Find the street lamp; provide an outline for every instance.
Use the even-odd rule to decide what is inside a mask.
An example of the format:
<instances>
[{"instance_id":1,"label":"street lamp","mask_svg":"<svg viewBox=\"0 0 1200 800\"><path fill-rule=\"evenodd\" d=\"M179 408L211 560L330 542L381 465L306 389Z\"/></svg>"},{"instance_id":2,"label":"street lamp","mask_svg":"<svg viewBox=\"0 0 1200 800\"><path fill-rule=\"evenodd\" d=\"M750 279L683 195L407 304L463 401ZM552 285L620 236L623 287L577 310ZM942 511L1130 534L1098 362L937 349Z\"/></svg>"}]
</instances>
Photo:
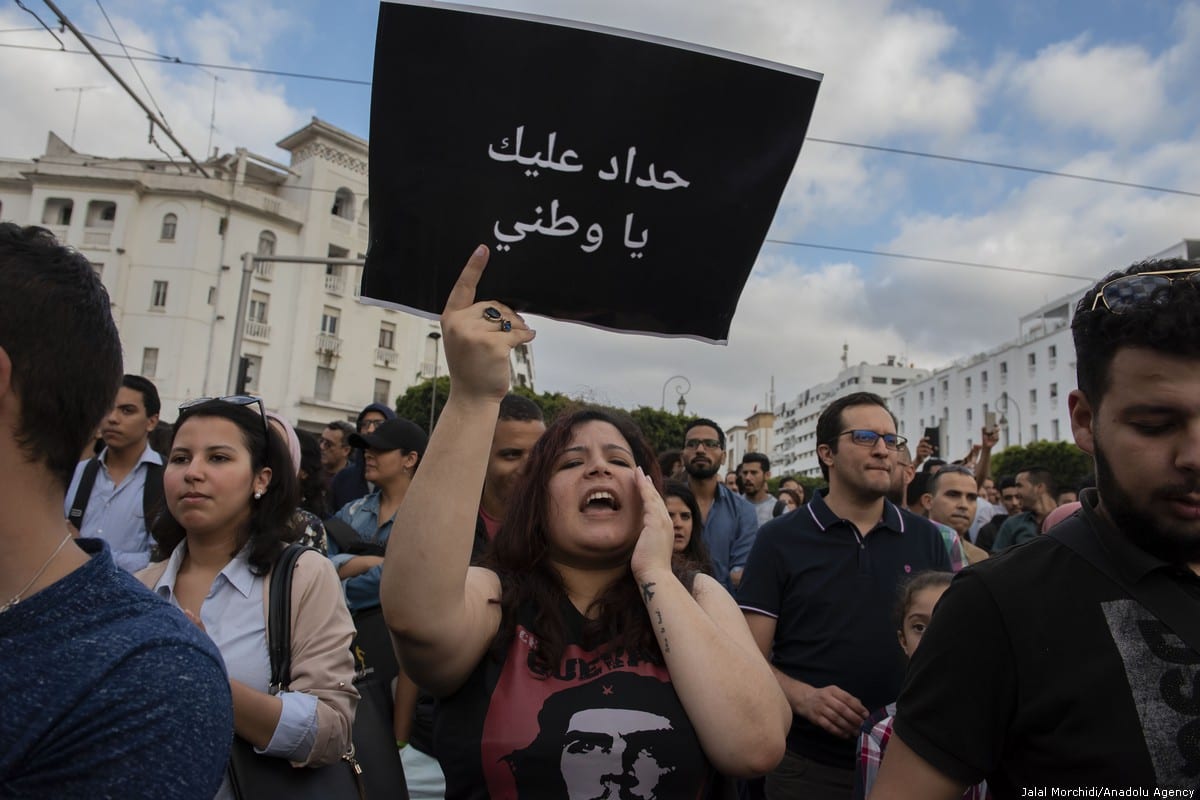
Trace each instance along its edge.
<instances>
[{"instance_id":1,"label":"street lamp","mask_svg":"<svg viewBox=\"0 0 1200 800\"><path fill-rule=\"evenodd\" d=\"M1008 422L1005 415L1008 413L1008 407L1011 402L1017 415L1018 437L1018 446L1022 445L1021 414L1019 406L1016 402L1012 400L1007 392L1002 392L1000 399L1003 405L1001 418L998 422L1006 429L1006 447L1007 445L1007 434Z\"/></svg>"},{"instance_id":2,"label":"street lamp","mask_svg":"<svg viewBox=\"0 0 1200 800\"><path fill-rule=\"evenodd\" d=\"M679 381L687 386L677 384L675 388L679 396L677 403L680 415L684 414L686 407L685 395L690 391L691 387L690 380L686 377L682 375L675 375L667 379L663 385L660 409L665 411L665 400L667 387L674 381Z\"/></svg>"},{"instance_id":3,"label":"street lamp","mask_svg":"<svg viewBox=\"0 0 1200 800\"><path fill-rule=\"evenodd\" d=\"M430 435L433 434L437 391L438 363L438 357L439 341L441 337L440 333L435 331L428 334L427 338L432 339L434 343L433 376L431 390L431 400L429 430Z\"/></svg>"}]
</instances>

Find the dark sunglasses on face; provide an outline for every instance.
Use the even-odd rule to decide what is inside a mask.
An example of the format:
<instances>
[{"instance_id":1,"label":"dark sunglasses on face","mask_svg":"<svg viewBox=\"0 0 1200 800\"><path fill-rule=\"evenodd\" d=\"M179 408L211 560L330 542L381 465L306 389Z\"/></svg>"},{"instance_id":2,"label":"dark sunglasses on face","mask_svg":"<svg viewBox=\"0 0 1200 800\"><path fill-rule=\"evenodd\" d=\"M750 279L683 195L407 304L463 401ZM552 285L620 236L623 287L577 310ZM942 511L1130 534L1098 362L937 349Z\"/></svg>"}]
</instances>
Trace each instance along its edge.
<instances>
[{"instance_id":1,"label":"dark sunglasses on face","mask_svg":"<svg viewBox=\"0 0 1200 800\"><path fill-rule=\"evenodd\" d=\"M1119 277L1104 284L1094 299L1091 310L1095 311L1101 302L1108 311L1117 314L1122 313L1145 303L1161 304L1166 302L1168 296L1165 291L1176 281L1185 281L1200 288L1200 267L1156 272L1147 272Z\"/></svg>"}]
</instances>

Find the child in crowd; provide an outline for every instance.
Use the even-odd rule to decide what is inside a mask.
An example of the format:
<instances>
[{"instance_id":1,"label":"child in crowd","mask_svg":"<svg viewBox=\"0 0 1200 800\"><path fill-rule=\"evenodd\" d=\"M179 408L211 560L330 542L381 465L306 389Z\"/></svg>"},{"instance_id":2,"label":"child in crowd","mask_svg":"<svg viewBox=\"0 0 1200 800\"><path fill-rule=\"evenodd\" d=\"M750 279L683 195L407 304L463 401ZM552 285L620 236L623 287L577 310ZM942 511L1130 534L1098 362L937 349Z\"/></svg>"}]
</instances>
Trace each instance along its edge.
<instances>
[{"instance_id":1,"label":"child in crowd","mask_svg":"<svg viewBox=\"0 0 1200 800\"><path fill-rule=\"evenodd\" d=\"M906 658L912 657L928 625L935 606L954 577L952 573L925 570L913 576L903 587L896 611L897 634L900 646ZM869 795L889 740L891 736L896 706L894 702L870 715L863 724L859 736L859 759L853 798L857 800L865 800ZM968 788L963 795L963 800L983 800L987 798L986 781Z\"/></svg>"}]
</instances>

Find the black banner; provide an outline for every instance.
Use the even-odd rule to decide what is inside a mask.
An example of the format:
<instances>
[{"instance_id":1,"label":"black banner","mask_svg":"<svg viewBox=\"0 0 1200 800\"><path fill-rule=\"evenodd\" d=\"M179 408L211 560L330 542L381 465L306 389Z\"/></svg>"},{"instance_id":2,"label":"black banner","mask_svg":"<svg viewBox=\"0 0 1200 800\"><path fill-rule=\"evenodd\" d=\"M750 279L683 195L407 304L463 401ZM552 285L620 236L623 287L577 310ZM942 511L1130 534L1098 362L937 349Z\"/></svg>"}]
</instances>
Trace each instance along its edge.
<instances>
[{"instance_id":1,"label":"black banner","mask_svg":"<svg viewBox=\"0 0 1200 800\"><path fill-rule=\"evenodd\" d=\"M422 313L439 314L464 261L479 242L493 251L478 296L503 300L519 310L610 329L724 341L743 288L800 151L821 79L814 73L618 31L473 7L384 2L380 8L370 126L370 242L361 295Z\"/></svg>"}]
</instances>

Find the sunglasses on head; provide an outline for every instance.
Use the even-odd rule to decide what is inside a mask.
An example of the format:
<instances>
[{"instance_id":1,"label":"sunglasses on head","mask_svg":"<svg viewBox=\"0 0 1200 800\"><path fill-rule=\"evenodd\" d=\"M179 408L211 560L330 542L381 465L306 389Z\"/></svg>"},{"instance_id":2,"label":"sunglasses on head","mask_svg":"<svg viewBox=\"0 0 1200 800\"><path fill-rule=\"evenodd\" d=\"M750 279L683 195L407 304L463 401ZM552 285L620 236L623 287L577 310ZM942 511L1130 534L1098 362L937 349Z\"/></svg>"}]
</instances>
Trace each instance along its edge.
<instances>
[{"instance_id":1,"label":"sunglasses on head","mask_svg":"<svg viewBox=\"0 0 1200 800\"><path fill-rule=\"evenodd\" d=\"M261 398L247 395L234 395L221 397L202 397L187 401L178 406L178 411L183 412L209 402L221 402L239 406L257 405L259 415L262 421L264 434L269 442L270 436L267 418L265 414L265 407Z\"/></svg>"},{"instance_id":2,"label":"sunglasses on head","mask_svg":"<svg viewBox=\"0 0 1200 800\"><path fill-rule=\"evenodd\" d=\"M1146 272L1119 277L1104 284L1094 299L1091 310L1096 311L1101 301L1109 312L1119 314L1148 303L1160 305L1166 302L1168 298L1167 292L1175 281L1184 281L1200 288L1200 266L1191 268L1153 272Z\"/></svg>"}]
</instances>

